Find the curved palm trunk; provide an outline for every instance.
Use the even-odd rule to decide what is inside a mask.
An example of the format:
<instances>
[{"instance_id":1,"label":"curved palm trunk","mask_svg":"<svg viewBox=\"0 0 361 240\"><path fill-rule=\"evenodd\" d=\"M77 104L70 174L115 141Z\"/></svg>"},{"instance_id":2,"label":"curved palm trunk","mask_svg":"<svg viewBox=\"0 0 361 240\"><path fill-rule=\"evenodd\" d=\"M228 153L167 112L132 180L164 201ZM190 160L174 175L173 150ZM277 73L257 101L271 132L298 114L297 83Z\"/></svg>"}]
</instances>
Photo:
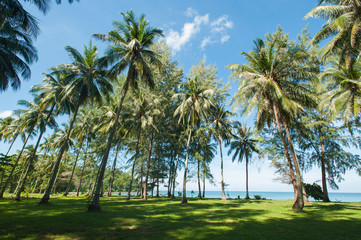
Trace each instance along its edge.
<instances>
[{"instance_id":1,"label":"curved palm trunk","mask_svg":"<svg viewBox=\"0 0 361 240\"><path fill-rule=\"evenodd\" d=\"M186 189L187 172L188 168L189 149L193 127L194 126L191 126L189 132L189 134L187 142L186 157L185 168L183 182L183 192L181 204L187 204Z\"/></svg>"},{"instance_id":2,"label":"curved palm trunk","mask_svg":"<svg viewBox=\"0 0 361 240\"><path fill-rule=\"evenodd\" d=\"M143 198L146 199L147 199L147 188L148 180L150 169L150 165L152 149L153 143L154 133L152 130L151 137L148 151L147 166L145 179L144 186L144 194Z\"/></svg>"},{"instance_id":3,"label":"curved palm trunk","mask_svg":"<svg viewBox=\"0 0 361 240\"><path fill-rule=\"evenodd\" d=\"M180 150L180 146L179 145L178 151L176 163L174 171L173 182L172 198L173 199L174 199L176 180L177 174L177 170L179 161L180 153L179 154Z\"/></svg>"},{"instance_id":4,"label":"curved palm trunk","mask_svg":"<svg viewBox=\"0 0 361 240\"><path fill-rule=\"evenodd\" d=\"M288 128L286 122L284 125L291 152L292 157L295 169L296 175L298 192L297 199L294 204L292 208L296 210L302 210L304 206L303 182L301 169L299 163L293 144Z\"/></svg>"},{"instance_id":5,"label":"curved palm trunk","mask_svg":"<svg viewBox=\"0 0 361 240\"><path fill-rule=\"evenodd\" d=\"M289 168L289 174L290 180L292 184L294 191L294 199L297 199L298 194L298 190L296 178L294 171L292 161L289 152L286 142L284 134L281 134L281 137L284 149L285 154ZM278 129L281 131L283 130Z\"/></svg>"},{"instance_id":6,"label":"curved palm trunk","mask_svg":"<svg viewBox=\"0 0 361 240\"><path fill-rule=\"evenodd\" d=\"M246 151L245 155L246 159L246 195L245 199L250 199L249 195L248 182L248 155Z\"/></svg>"},{"instance_id":7,"label":"curved palm trunk","mask_svg":"<svg viewBox=\"0 0 361 240\"><path fill-rule=\"evenodd\" d=\"M40 131L40 134L38 138L37 142L29 160L29 165L26 172L24 177L23 177L21 185L16 194L15 200L19 201L21 196L21 192L22 192L25 185L25 182L30 171L30 168L35 158L37 150L40 144L41 139L46 129L46 126L48 122L49 121L55 107L55 104L53 104L42 127Z\"/></svg>"},{"instance_id":8,"label":"curved palm trunk","mask_svg":"<svg viewBox=\"0 0 361 240\"><path fill-rule=\"evenodd\" d=\"M16 201L20 201L21 197L21 192L23 191L27 177L30 171L32 164L32 163L31 159L30 159L27 166L25 173L22 179L21 179L19 187L17 188L16 195L13 199Z\"/></svg>"},{"instance_id":9,"label":"curved palm trunk","mask_svg":"<svg viewBox=\"0 0 361 240\"><path fill-rule=\"evenodd\" d=\"M7 180L0 193L0 198L3 198L3 195L8 185L9 184L13 174L18 164L23 152L28 141L35 127L34 125L29 132L29 134L24 143L22 148L14 165L11 172L8 177Z\"/></svg>"},{"instance_id":10,"label":"curved palm trunk","mask_svg":"<svg viewBox=\"0 0 361 240\"><path fill-rule=\"evenodd\" d=\"M111 175L109 181L108 197L111 197L112 195L112 190L113 184L115 177L115 173L117 158L119 150L120 145L118 142L116 149L115 157L113 163Z\"/></svg>"},{"instance_id":11,"label":"curved palm trunk","mask_svg":"<svg viewBox=\"0 0 361 240\"><path fill-rule=\"evenodd\" d=\"M123 95L117 109L116 116L108 138L107 144L102 160L102 162L99 177L98 175L96 190L94 194L94 196L91 203L88 208L88 211L101 211L100 204L99 206L100 195L102 183L104 176L106 165L109 155L110 150L113 140L116 131L119 118L122 107L123 102L127 93L130 80L130 76L132 75L131 70L132 72L132 63L129 68L128 75Z\"/></svg>"},{"instance_id":12,"label":"curved palm trunk","mask_svg":"<svg viewBox=\"0 0 361 240\"><path fill-rule=\"evenodd\" d=\"M74 175L75 169L76 168L80 153L82 149L83 144L85 139L85 137L83 137L81 141L80 147L77 153L76 159L74 164L70 178L66 189L63 195L63 196L67 196L69 193L72 181Z\"/></svg>"},{"instance_id":13,"label":"curved palm trunk","mask_svg":"<svg viewBox=\"0 0 361 240\"><path fill-rule=\"evenodd\" d=\"M223 169L223 162L222 147L222 139L220 135L219 134L218 138L220 150L221 164L221 177L222 193L222 200L227 200L225 193L224 184Z\"/></svg>"},{"instance_id":14,"label":"curved palm trunk","mask_svg":"<svg viewBox=\"0 0 361 240\"><path fill-rule=\"evenodd\" d=\"M286 133L288 144L289 147L291 152L292 158L296 173L297 184L297 188L298 192L297 193L297 197L292 207L292 209L297 210L302 210L304 206L303 195L303 184L300 166L299 165L298 159L296 155L291 136L290 135L287 125L284 121L283 123L282 121L284 129ZM279 116L280 116L279 110L277 108L275 104L273 104L273 108L274 114L278 128L280 132L281 135L282 133L281 120Z\"/></svg>"},{"instance_id":15,"label":"curved palm trunk","mask_svg":"<svg viewBox=\"0 0 361 240\"><path fill-rule=\"evenodd\" d=\"M70 138L70 134L72 130L74 124L79 110L81 102L79 101L77 104L73 117L66 135L65 141L63 143L60 150L56 161L47 187L43 196L40 202L40 204L47 204L49 200L51 192L58 174L60 163L62 159L63 155L66 150L69 138Z\"/></svg>"},{"instance_id":16,"label":"curved palm trunk","mask_svg":"<svg viewBox=\"0 0 361 240\"><path fill-rule=\"evenodd\" d=\"M5 159L7 157L9 153L12 148L12 147L16 140L19 134L16 134L16 135L13 140L10 146L9 147L9 148L5 156Z\"/></svg>"}]
</instances>

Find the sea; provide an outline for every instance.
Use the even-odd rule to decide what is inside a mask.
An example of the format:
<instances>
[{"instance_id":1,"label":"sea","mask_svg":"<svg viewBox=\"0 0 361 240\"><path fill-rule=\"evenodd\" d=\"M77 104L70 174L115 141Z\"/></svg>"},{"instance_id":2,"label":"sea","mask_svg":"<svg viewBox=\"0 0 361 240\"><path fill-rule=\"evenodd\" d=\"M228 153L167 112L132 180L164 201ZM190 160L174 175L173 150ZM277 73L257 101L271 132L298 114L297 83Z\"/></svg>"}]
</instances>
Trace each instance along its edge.
<instances>
[{"instance_id":1,"label":"sea","mask_svg":"<svg viewBox=\"0 0 361 240\"><path fill-rule=\"evenodd\" d=\"M270 200L285 200L294 199L294 192L273 192L253 191L249 191L249 198L256 198L253 196L257 195L263 198ZM330 192L329 197L332 202L361 202L361 193L350 193ZM245 198L247 192L243 191L226 191L227 198L232 199ZM205 191L205 198L222 198L222 191ZM198 191L187 191L187 197L198 197ZM168 192L164 191L160 191L160 196L166 196ZM182 192L177 190L175 194L177 196L181 196ZM314 199L310 197L309 200L314 202ZM122 193L122 195L126 195L126 193Z\"/></svg>"}]
</instances>

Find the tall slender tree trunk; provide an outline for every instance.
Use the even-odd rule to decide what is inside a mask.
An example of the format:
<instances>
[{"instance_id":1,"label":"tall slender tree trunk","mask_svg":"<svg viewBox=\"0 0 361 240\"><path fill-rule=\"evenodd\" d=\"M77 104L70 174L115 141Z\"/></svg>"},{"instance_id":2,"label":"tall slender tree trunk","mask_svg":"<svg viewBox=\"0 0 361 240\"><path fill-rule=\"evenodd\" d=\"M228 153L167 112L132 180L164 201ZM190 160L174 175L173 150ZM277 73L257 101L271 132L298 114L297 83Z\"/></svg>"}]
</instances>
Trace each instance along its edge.
<instances>
[{"instance_id":1,"label":"tall slender tree trunk","mask_svg":"<svg viewBox=\"0 0 361 240\"><path fill-rule=\"evenodd\" d=\"M141 163L140 174L140 178L139 193L139 197L142 198L143 198L143 172L144 162L141 158Z\"/></svg>"},{"instance_id":2,"label":"tall slender tree trunk","mask_svg":"<svg viewBox=\"0 0 361 240\"><path fill-rule=\"evenodd\" d=\"M302 210L304 206L303 182L302 173L299 163L293 144L292 139L290 134L286 123L284 123L285 131L286 131L287 137L289 144L293 161L295 169L297 182L298 192L297 200L295 202L292 208L295 210Z\"/></svg>"},{"instance_id":3,"label":"tall slender tree trunk","mask_svg":"<svg viewBox=\"0 0 361 240\"><path fill-rule=\"evenodd\" d=\"M154 132L152 129L151 137L149 145L148 152L147 164L145 180L144 185L144 199L147 199L147 188L148 180L150 169L150 165L152 150L154 134Z\"/></svg>"},{"instance_id":4,"label":"tall slender tree trunk","mask_svg":"<svg viewBox=\"0 0 361 240\"><path fill-rule=\"evenodd\" d=\"M72 181L74 174L76 168L80 153L82 149L83 144L85 139L85 137L83 137L81 141L80 147L77 152L76 158L73 166L71 175L66 189L63 195L63 196L67 196L69 193Z\"/></svg>"},{"instance_id":5,"label":"tall slender tree trunk","mask_svg":"<svg viewBox=\"0 0 361 240\"><path fill-rule=\"evenodd\" d=\"M21 199L21 192L23 191L27 177L30 171L32 164L31 159L29 159L29 161L27 165L26 170L22 179L20 179L20 184L18 188L17 187L16 195L13 199L16 201L20 201Z\"/></svg>"},{"instance_id":6,"label":"tall slender tree trunk","mask_svg":"<svg viewBox=\"0 0 361 240\"><path fill-rule=\"evenodd\" d=\"M325 161L326 163L325 156L325 146L322 133L321 130L321 126L319 130L320 134L321 142L320 141L321 149L321 154L320 158L321 162L322 183L323 197L323 202L330 202L329 195L328 197L327 185L326 174L326 170Z\"/></svg>"},{"instance_id":7,"label":"tall slender tree trunk","mask_svg":"<svg viewBox=\"0 0 361 240\"><path fill-rule=\"evenodd\" d=\"M223 162L222 145L222 139L220 135L219 134L218 138L220 150L221 164L221 177L222 193L222 200L227 200L224 187L225 184L224 183L223 166Z\"/></svg>"},{"instance_id":8,"label":"tall slender tree trunk","mask_svg":"<svg viewBox=\"0 0 361 240\"><path fill-rule=\"evenodd\" d=\"M171 197L172 181L172 176L174 168L174 157L175 151L172 151L172 155L170 159L169 168L168 186L167 189L167 196L168 198Z\"/></svg>"},{"instance_id":9,"label":"tall slender tree trunk","mask_svg":"<svg viewBox=\"0 0 361 240\"><path fill-rule=\"evenodd\" d=\"M15 142L19 134L16 134L16 135L13 140L10 146L9 147L9 148L5 156L5 159L7 157L9 153L13 146L13 145Z\"/></svg>"},{"instance_id":10,"label":"tall slender tree trunk","mask_svg":"<svg viewBox=\"0 0 361 240\"><path fill-rule=\"evenodd\" d=\"M77 190L77 197L79 197L79 195L82 184L83 177L86 165L87 158L88 154L89 143L89 139L87 142L87 146L85 152L84 160L81 173L80 176L79 184Z\"/></svg>"},{"instance_id":11,"label":"tall slender tree trunk","mask_svg":"<svg viewBox=\"0 0 361 240\"><path fill-rule=\"evenodd\" d=\"M173 199L174 199L176 182L177 173L178 163L179 163L180 151L181 146L179 146L178 151L176 163L174 171L173 182L172 198Z\"/></svg>"},{"instance_id":12,"label":"tall slender tree trunk","mask_svg":"<svg viewBox=\"0 0 361 240\"><path fill-rule=\"evenodd\" d=\"M296 201L298 194L298 190L296 177L294 171L293 165L292 162L287 145L285 138L285 134L281 134L283 133L280 134L283 145L286 158L289 168L289 175L291 183L293 187L294 193L294 198ZM281 132L282 130L281 128L281 130L279 129Z\"/></svg>"},{"instance_id":13,"label":"tall slender tree trunk","mask_svg":"<svg viewBox=\"0 0 361 240\"><path fill-rule=\"evenodd\" d=\"M20 187L22 180L27 169L28 164L28 160L27 163L26 161L23 167L23 169L18 180L18 182L14 192L12 193L16 194L16 191L17 193L19 187Z\"/></svg>"},{"instance_id":14,"label":"tall slender tree trunk","mask_svg":"<svg viewBox=\"0 0 361 240\"><path fill-rule=\"evenodd\" d=\"M41 139L46 129L46 125L47 125L50 119L52 114L55 107L55 104L53 104L49 112L45 121L40 130L40 134L37 141L33 151L30 157L29 161L29 165L26 172L24 177L22 181L20 189L18 189L15 199L15 200L19 201L21 196L20 196L23 189L25 185L25 182L30 171L31 167L32 164L35 158L37 150L40 144Z\"/></svg>"},{"instance_id":15,"label":"tall slender tree trunk","mask_svg":"<svg viewBox=\"0 0 361 240\"><path fill-rule=\"evenodd\" d=\"M52 189L56 179L60 164L61 161L64 153L66 151L71 132L77 116L80 106L81 102L79 101L78 101L74 114L65 138L64 142L63 142L61 147L51 175L49 183L42 198L40 202L40 204L47 204L49 200L51 192Z\"/></svg>"},{"instance_id":16,"label":"tall slender tree trunk","mask_svg":"<svg viewBox=\"0 0 361 240\"><path fill-rule=\"evenodd\" d=\"M112 145L114 136L117 129L117 126L120 114L122 107L122 105L128 90L130 80L130 76L132 76L132 62L129 68L127 79L125 85L124 92L116 112L116 117L115 119L109 135L106 148L103 156L102 161L100 172L97 182L96 186L96 190L93 198L91 203L88 208L88 211L101 211L100 205L99 204L101 188L106 166L108 159L111 146Z\"/></svg>"},{"instance_id":17,"label":"tall slender tree trunk","mask_svg":"<svg viewBox=\"0 0 361 240\"><path fill-rule=\"evenodd\" d=\"M206 180L205 182L206 178L204 173L203 178L203 196L201 197L205 198L205 184Z\"/></svg>"},{"instance_id":18,"label":"tall slender tree trunk","mask_svg":"<svg viewBox=\"0 0 361 240\"><path fill-rule=\"evenodd\" d=\"M141 128L140 128L137 139L135 155L134 154L134 159L132 167L131 179L129 185L127 197L126 199L129 200L131 195L132 188L132 184L134 179L134 173L136 162L137 156L138 158L139 150L139 145L141 133Z\"/></svg>"},{"instance_id":19,"label":"tall slender tree trunk","mask_svg":"<svg viewBox=\"0 0 361 240\"><path fill-rule=\"evenodd\" d=\"M59 175L61 168L61 164L60 164L57 172L53 186L51 190L51 194L57 193L56 192L56 188ZM54 165L55 167L55 164Z\"/></svg>"},{"instance_id":20,"label":"tall slender tree trunk","mask_svg":"<svg viewBox=\"0 0 361 240\"><path fill-rule=\"evenodd\" d=\"M46 179L46 175L44 175L43 181L39 191L40 195L42 193L43 187L45 183Z\"/></svg>"},{"instance_id":21,"label":"tall slender tree trunk","mask_svg":"<svg viewBox=\"0 0 361 240\"><path fill-rule=\"evenodd\" d=\"M292 158L296 173L297 187L297 197L292 207L292 209L297 210L302 210L304 206L303 193L303 184L300 166L299 165L298 159L296 155L292 140L286 123L280 119L280 116L279 111L275 104L273 102L273 110L277 125L281 135L282 135L283 131L282 132L281 121L282 121L283 126L286 133L288 144L289 147L291 152Z\"/></svg>"},{"instance_id":22,"label":"tall slender tree trunk","mask_svg":"<svg viewBox=\"0 0 361 240\"><path fill-rule=\"evenodd\" d=\"M118 143L116 147L116 151L115 156L113 163L111 175L109 181L108 197L111 197L112 195L112 190L113 184L115 177L115 173L117 158L119 150L120 144Z\"/></svg>"},{"instance_id":23,"label":"tall slender tree trunk","mask_svg":"<svg viewBox=\"0 0 361 240\"><path fill-rule=\"evenodd\" d=\"M34 125L29 132L29 134L25 141L21 150L13 167L12 170L9 175L5 184L2 189L0 193L0 198L3 198L3 195L8 185L9 184L13 174L18 164L23 152L28 141L35 127L35 125Z\"/></svg>"},{"instance_id":24,"label":"tall slender tree trunk","mask_svg":"<svg viewBox=\"0 0 361 240\"><path fill-rule=\"evenodd\" d=\"M186 189L187 173L188 167L189 149L193 127L194 126L190 126L188 139L187 142L186 157L185 168L183 182L183 192L181 204L187 204Z\"/></svg>"},{"instance_id":25,"label":"tall slender tree trunk","mask_svg":"<svg viewBox=\"0 0 361 240\"><path fill-rule=\"evenodd\" d=\"M200 175L200 161L198 158L197 163L197 179L198 185L199 195L198 193L199 199L202 199L201 190Z\"/></svg>"},{"instance_id":26,"label":"tall slender tree trunk","mask_svg":"<svg viewBox=\"0 0 361 240\"><path fill-rule=\"evenodd\" d=\"M247 152L245 153L246 159L246 195L245 199L250 199L249 195L248 180L248 156Z\"/></svg>"}]
</instances>

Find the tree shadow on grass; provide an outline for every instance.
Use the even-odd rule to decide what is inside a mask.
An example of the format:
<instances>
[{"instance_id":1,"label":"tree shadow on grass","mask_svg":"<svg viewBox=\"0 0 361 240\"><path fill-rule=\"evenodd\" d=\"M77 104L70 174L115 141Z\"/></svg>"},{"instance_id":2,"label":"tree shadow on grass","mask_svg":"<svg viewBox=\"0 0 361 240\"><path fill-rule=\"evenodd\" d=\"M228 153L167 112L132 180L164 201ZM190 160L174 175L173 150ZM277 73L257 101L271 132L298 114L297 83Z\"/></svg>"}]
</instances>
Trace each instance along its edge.
<instances>
[{"instance_id":1,"label":"tree shadow on grass","mask_svg":"<svg viewBox=\"0 0 361 240\"><path fill-rule=\"evenodd\" d=\"M280 207L272 201L251 201L235 200L225 202L218 200L192 201L186 206L181 206L178 201L169 201L165 199L137 200L126 201L121 198L102 198L101 203L103 213L87 213L86 199L52 199L52 204L48 206L36 206L37 200L26 200L19 203L9 203L0 206L0 239L7 239L88 239L209 239L325 239L329 237L333 239L359 239L361 226L361 216L353 212L360 210L361 205L315 204L306 208L305 212L296 214L291 211L288 202ZM343 211L353 211L351 215L338 219L331 216L342 216ZM283 215L276 211L284 211Z\"/></svg>"}]
</instances>

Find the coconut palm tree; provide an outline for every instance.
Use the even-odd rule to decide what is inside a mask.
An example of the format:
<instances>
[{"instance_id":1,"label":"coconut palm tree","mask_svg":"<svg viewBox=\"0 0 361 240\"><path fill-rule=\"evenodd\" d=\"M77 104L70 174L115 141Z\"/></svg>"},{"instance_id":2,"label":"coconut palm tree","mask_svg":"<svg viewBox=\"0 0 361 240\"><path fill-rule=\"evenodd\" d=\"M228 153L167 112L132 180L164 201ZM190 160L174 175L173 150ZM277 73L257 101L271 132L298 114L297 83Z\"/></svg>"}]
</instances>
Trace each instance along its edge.
<instances>
[{"instance_id":1,"label":"coconut palm tree","mask_svg":"<svg viewBox=\"0 0 361 240\"><path fill-rule=\"evenodd\" d=\"M220 153L221 161L221 174L222 196L222 200L226 200L226 197L224 187L223 165L222 143L223 140L229 138L231 134L231 125L233 121L228 118L233 115L232 113L226 110L225 111L225 106L219 106L217 105L210 109L212 109L212 116L211 114L212 119L211 122L213 126L212 131L213 129L213 135L216 140L219 144Z\"/></svg>"},{"instance_id":2,"label":"coconut palm tree","mask_svg":"<svg viewBox=\"0 0 361 240\"><path fill-rule=\"evenodd\" d=\"M236 132L233 136L233 137L226 145L230 147L228 153L229 156L234 150L235 152L232 157L232 162L234 162L238 156L238 162L242 162L244 158L246 162L246 195L245 199L249 199L248 184L248 168L249 160L251 159L253 151L254 152L259 153L259 151L257 145L259 141L258 139L253 137L254 133L252 130L245 125L243 126L238 122L236 122L235 125L234 129Z\"/></svg>"},{"instance_id":3,"label":"coconut palm tree","mask_svg":"<svg viewBox=\"0 0 361 240\"><path fill-rule=\"evenodd\" d=\"M347 68L346 64L340 65L335 63L320 74L320 78L327 81L331 90L325 94L321 105L328 105L332 113L332 117L339 116L346 122L352 121L360 116L361 98L361 59L359 56L356 60L352 69Z\"/></svg>"},{"instance_id":4,"label":"coconut palm tree","mask_svg":"<svg viewBox=\"0 0 361 240\"><path fill-rule=\"evenodd\" d=\"M65 141L59 151L58 156L53 169L51 177L46 190L40 202L40 203L44 204L48 203L50 196L62 157L67 147L66 141L68 141L80 108L83 105L89 100L94 101L97 103L101 103L103 96L108 96L112 91L112 86L108 77L107 71L102 68L101 64L102 60L97 55L97 47L90 42L88 46L84 46L83 56L75 49L69 46L65 47L73 60L73 63L60 65L54 69L53 74L58 74L64 77L65 81L68 83L64 92L63 99L66 99L73 103L73 116L65 136Z\"/></svg>"},{"instance_id":5,"label":"coconut palm tree","mask_svg":"<svg viewBox=\"0 0 361 240\"><path fill-rule=\"evenodd\" d=\"M32 45L32 41L30 36L19 27L13 28L8 22L0 26L0 92L5 91L10 85L13 90L15 90L19 88L21 84L20 76L24 79L30 79L31 73L30 67L28 65L32 63L37 60L37 52L36 48Z\"/></svg>"},{"instance_id":6,"label":"coconut palm tree","mask_svg":"<svg viewBox=\"0 0 361 240\"><path fill-rule=\"evenodd\" d=\"M27 107L29 110L20 110L23 114L23 118L27 118L26 119L31 122L26 124L32 127L32 132L37 126L39 129L39 135L35 147L28 149L33 151L30 155L28 159L29 163L24 175L21 181L21 185L16 194L15 200L20 200L21 193L30 170L31 170L30 166L32 166L33 162L36 157L36 151L40 143L43 134L47 125L53 128L57 126L53 115L52 115L54 107L50 110L44 109L41 105L36 102L29 102L24 100L20 100L19 104Z\"/></svg>"},{"instance_id":7,"label":"coconut palm tree","mask_svg":"<svg viewBox=\"0 0 361 240\"><path fill-rule=\"evenodd\" d=\"M19 100L18 104L26 107L28 109L22 109L16 110L16 114L20 117L16 119L14 125L16 125L19 130L20 128L20 131L28 132L28 136L26 137L24 141L23 146L18 155L17 159L14 164L13 168L9 175L7 180L1 191L0 196L1 197L3 197L3 195L9 183L22 155L28 141L35 133L34 130L41 120L40 119L42 115L43 117L43 109L41 109L39 105L35 102L31 102L24 100Z\"/></svg>"},{"instance_id":8,"label":"coconut palm tree","mask_svg":"<svg viewBox=\"0 0 361 240\"><path fill-rule=\"evenodd\" d=\"M186 151L185 169L183 181L183 189L182 204L187 204L186 189L186 185L188 166L189 150L189 146L191 141L192 133L195 127L199 126L202 116L207 118L209 109L212 105L211 98L214 92L214 89L209 89L204 86L199 82L197 77L194 78L188 78L186 83L181 84L183 89L182 93L177 93L172 97L179 101L178 106L174 112L174 116L179 115L179 123L182 121L186 123L188 128L188 137Z\"/></svg>"},{"instance_id":9,"label":"coconut palm tree","mask_svg":"<svg viewBox=\"0 0 361 240\"><path fill-rule=\"evenodd\" d=\"M280 134L286 138L281 137L290 168L291 174L294 166L296 172L297 198L292 209L302 209L304 205L303 198L303 186L302 173L289 129L289 125L298 113L303 111L303 106L314 106L315 104L311 92L298 82L312 77L316 69L308 61L308 49L305 45L290 42L287 37L279 27L276 33L266 35L267 40L257 39L255 42L255 48L248 53L242 52L249 64L241 65L235 64L227 66L233 71L233 76L240 79L239 89L233 98L234 102L234 106L243 105L244 112L248 114L255 108L257 108L257 118L256 123L259 128L265 124L269 124L274 120ZM292 155L289 157L288 149Z\"/></svg>"},{"instance_id":10,"label":"coconut palm tree","mask_svg":"<svg viewBox=\"0 0 361 240\"><path fill-rule=\"evenodd\" d=\"M115 134L119 117L124 99L128 91L129 87L137 89L140 80L150 87L153 87L154 83L151 70L150 64L161 67L161 63L158 59L158 54L148 48L154 42L154 38L158 36L162 36L162 31L161 29L150 27L143 14L137 20L132 10L126 13L122 13L123 21L116 21L112 23L116 29L108 33L110 35L98 34L95 35L96 38L109 42L111 46L107 52L107 63L111 64L115 63L110 70L113 76L117 76L128 67L127 77L123 89L123 94L118 106L114 123L109 135L106 148L103 157L100 172L97 183L97 187L92 202L89 207L89 211L100 211L99 200L101 183L103 179L111 145Z\"/></svg>"},{"instance_id":11,"label":"coconut palm tree","mask_svg":"<svg viewBox=\"0 0 361 240\"><path fill-rule=\"evenodd\" d=\"M310 11L305 17L306 18L313 17L322 18L327 20L322 29L316 34L312 40L315 45L322 40L329 38L330 36L334 36L328 43L324 52L324 56L328 56L333 53L337 53L340 57L340 62L347 61L346 66L349 69L361 51L361 41L360 37L361 29L361 1L357 0L319 0L319 5Z\"/></svg>"}]
</instances>

